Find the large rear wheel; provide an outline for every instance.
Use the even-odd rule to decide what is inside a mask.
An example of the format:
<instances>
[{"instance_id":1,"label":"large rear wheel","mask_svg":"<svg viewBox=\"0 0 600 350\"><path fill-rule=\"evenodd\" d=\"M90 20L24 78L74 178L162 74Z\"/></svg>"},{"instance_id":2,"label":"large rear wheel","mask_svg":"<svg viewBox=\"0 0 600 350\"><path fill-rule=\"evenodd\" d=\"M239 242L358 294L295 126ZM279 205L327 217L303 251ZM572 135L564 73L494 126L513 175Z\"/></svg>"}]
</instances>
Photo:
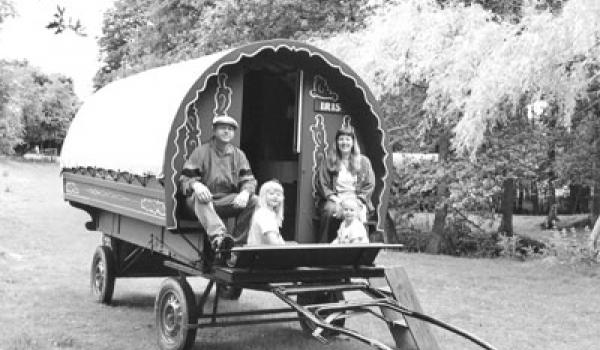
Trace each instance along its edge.
<instances>
[{"instance_id":1,"label":"large rear wheel","mask_svg":"<svg viewBox=\"0 0 600 350\"><path fill-rule=\"evenodd\" d=\"M159 293L156 298L155 303L156 326L158 335L158 343L161 349L166 350L188 350L193 346L196 336L197 328L189 328L188 325L196 324L197 320L195 300L193 292L190 286L184 278L177 278L169 277L161 285Z\"/></svg>"},{"instance_id":2,"label":"large rear wheel","mask_svg":"<svg viewBox=\"0 0 600 350\"><path fill-rule=\"evenodd\" d=\"M106 246L98 246L93 257L91 266L90 277L91 294L97 302L108 304L111 302L114 290L115 276L115 266L114 255L110 247Z\"/></svg>"}]
</instances>

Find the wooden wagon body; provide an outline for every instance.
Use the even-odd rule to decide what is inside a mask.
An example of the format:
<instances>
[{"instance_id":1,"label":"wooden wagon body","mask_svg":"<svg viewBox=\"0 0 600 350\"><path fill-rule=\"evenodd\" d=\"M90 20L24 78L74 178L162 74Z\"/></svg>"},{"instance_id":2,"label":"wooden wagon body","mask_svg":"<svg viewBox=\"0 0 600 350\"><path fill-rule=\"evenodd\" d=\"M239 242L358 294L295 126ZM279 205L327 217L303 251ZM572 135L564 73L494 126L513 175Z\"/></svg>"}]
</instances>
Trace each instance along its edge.
<instances>
[{"instance_id":1,"label":"wooden wagon body","mask_svg":"<svg viewBox=\"0 0 600 350\"><path fill-rule=\"evenodd\" d=\"M381 349L391 348L343 327L345 318L374 307L384 310L379 317L388 323L398 347L437 348L435 342L425 328L401 321L404 308L397 303L398 298L410 302L405 289L400 292L398 278L391 278L392 293L380 291L354 279L384 277L384 269L373 264L380 249L398 247L382 244L332 246L315 244L316 192L316 169L334 142L335 132L344 124L354 125L362 153L370 159L376 178L372 199L375 210L370 220L371 232L382 231L386 213L392 159L377 102L363 81L345 64L325 51L304 43L284 39L253 43L189 61L152 69L114 82L99 90L84 103L70 127L61 154L64 197L70 204L89 213L88 230L103 232L104 240L92 259L91 286L97 300L107 303L111 300L115 277L178 276L164 281L155 304L160 346L165 349L188 349L194 344L197 328L206 327L297 320L318 339L326 341L325 334L343 333ZM234 117L240 125L233 142L246 153L259 184L276 177L283 184L285 195L285 220L281 231L284 239L299 242L295 247L235 247L227 264L206 264L203 258L204 236L198 222L183 213L178 181L184 162L196 147L210 139L213 117L222 115ZM237 317L293 312L295 317L218 323L217 298L212 313L204 313L204 304L214 284L220 297L237 298L242 288L270 291L288 304L289 308L224 315ZM200 298L194 296L185 276L206 277L210 282ZM343 302L343 291L363 290L372 301L350 304ZM209 318L208 324L198 321Z\"/></svg>"}]
</instances>

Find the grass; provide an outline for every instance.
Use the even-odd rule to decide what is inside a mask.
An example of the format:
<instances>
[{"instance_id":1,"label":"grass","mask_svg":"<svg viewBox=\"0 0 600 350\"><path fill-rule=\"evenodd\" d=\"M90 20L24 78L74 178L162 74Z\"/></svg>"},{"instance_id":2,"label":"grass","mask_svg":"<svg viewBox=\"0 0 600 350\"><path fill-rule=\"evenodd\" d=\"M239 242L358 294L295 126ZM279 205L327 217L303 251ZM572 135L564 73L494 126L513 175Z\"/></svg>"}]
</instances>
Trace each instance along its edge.
<instances>
[{"instance_id":1,"label":"grass","mask_svg":"<svg viewBox=\"0 0 600 350\"><path fill-rule=\"evenodd\" d=\"M61 178L56 164L20 163L0 158L0 173L9 175L0 177L0 189L10 185L12 192L0 192L0 323L0 350L53 349L157 349L153 304L161 279L117 279L113 306L106 306L89 301L88 271L94 249L101 241L99 233L86 231L83 225L90 218L83 212L71 207L62 200ZM595 267L580 268L543 259L522 262L510 259L474 259L416 254L383 252L378 259L379 264L404 267L426 313L473 333L500 349L534 350L561 349L591 350L599 348L600 334L595 326L600 323L600 271ZM272 349L369 349L364 344L338 338L326 347L300 331L298 323L207 329L199 330L194 349L241 349L245 350ZM277 306L280 302L267 293L244 291L239 302L225 302L221 304L224 311L249 310L267 306ZM386 327L367 317L348 320L349 326L391 344L392 340ZM469 343L447 332L433 328L441 348L445 350L478 349ZM528 222L538 222L540 218L515 217L515 226ZM206 281L196 278L191 280L194 291L200 292Z\"/></svg>"}]
</instances>

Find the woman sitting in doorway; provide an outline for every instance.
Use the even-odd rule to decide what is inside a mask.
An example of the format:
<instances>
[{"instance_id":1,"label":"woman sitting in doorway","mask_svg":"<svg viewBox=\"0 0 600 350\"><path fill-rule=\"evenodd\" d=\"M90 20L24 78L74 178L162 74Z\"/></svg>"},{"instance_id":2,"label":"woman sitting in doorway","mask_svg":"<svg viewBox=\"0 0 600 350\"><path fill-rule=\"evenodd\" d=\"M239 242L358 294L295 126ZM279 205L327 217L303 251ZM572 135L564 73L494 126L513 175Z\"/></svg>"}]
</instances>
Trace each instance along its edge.
<instances>
[{"instance_id":1,"label":"woman sitting in doorway","mask_svg":"<svg viewBox=\"0 0 600 350\"><path fill-rule=\"evenodd\" d=\"M319 204L320 216L320 222L317 240L321 243L329 243L335 238L337 229L341 221L341 201L346 197L356 197L362 205L360 217L362 222L366 221L366 214L374 209L370 198L374 187L375 179L373 170L369 159L360 153L354 128L348 125L340 128L337 132L335 138L335 147L327 156L319 167L316 187L320 198Z\"/></svg>"}]
</instances>

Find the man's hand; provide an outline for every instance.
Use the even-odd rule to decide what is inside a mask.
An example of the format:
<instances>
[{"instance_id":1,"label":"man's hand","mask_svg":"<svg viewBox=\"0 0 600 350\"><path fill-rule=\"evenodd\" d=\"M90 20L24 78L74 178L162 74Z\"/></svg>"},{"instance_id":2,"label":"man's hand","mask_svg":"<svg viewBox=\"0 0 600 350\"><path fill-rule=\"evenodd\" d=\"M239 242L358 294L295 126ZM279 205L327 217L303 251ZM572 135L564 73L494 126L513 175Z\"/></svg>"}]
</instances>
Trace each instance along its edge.
<instances>
[{"instance_id":1,"label":"man's hand","mask_svg":"<svg viewBox=\"0 0 600 350\"><path fill-rule=\"evenodd\" d=\"M192 186L194 193L198 198L201 202L210 202L212 199L212 194L208 188L203 184L200 182L195 182Z\"/></svg>"},{"instance_id":2,"label":"man's hand","mask_svg":"<svg viewBox=\"0 0 600 350\"><path fill-rule=\"evenodd\" d=\"M243 190L235 197L232 203L235 208L244 208L247 206L250 195L250 193L246 191Z\"/></svg>"}]
</instances>

